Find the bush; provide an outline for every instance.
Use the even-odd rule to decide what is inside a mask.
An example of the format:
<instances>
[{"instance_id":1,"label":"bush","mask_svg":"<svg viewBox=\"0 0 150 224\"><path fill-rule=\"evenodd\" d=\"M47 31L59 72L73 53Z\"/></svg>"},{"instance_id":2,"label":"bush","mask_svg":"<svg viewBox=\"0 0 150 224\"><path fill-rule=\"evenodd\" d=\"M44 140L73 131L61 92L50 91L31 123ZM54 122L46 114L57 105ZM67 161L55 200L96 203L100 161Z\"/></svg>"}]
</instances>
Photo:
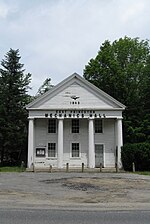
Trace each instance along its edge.
<instances>
[{"instance_id":1,"label":"bush","mask_svg":"<svg viewBox=\"0 0 150 224\"><path fill-rule=\"evenodd\" d=\"M137 143L133 144L126 144L122 147L122 151L121 155L123 166L125 170L130 171L132 170L132 165L133 161L135 163L135 167L136 171L150 171L150 143Z\"/></svg>"}]
</instances>

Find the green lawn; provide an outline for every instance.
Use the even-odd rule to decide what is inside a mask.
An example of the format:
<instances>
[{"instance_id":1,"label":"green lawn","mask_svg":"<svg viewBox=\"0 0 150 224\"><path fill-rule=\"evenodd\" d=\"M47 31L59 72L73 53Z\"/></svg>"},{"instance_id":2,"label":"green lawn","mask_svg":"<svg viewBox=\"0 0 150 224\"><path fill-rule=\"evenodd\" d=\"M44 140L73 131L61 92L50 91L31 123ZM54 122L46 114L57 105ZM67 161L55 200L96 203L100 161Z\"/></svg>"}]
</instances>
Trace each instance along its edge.
<instances>
[{"instance_id":1,"label":"green lawn","mask_svg":"<svg viewBox=\"0 0 150 224\"><path fill-rule=\"evenodd\" d=\"M22 172L26 169L25 168L17 167L0 167L0 172Z\"/></svg>"},{"instance_id":2,"label":"green lawn","mask_svg":"<svg viewBox=\"0 0 150 224\"><path fill-rule=\"evenodd\" d=\"M146 175L150 175L150 171L143 171L139 172L135 172L135 174Z\"/></svg>"}]
</instances>

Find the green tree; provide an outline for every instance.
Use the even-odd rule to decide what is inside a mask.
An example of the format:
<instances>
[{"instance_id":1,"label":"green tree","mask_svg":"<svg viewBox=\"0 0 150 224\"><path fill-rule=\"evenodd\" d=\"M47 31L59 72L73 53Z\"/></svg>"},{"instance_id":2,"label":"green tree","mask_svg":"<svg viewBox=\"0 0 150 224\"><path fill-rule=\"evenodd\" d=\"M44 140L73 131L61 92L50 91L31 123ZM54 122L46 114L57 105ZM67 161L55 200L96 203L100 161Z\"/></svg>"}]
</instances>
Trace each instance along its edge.
<instances>
[{"instance_id":1,"label":"green tree","mask_svg":"<svg viewBox=\"0 0 150 224\"><path fill-rule=\"evenodd\" d=\"M140 41L139 38L134 38L124 37L111 43L107 40L103 43L95 59L91 59L89 63L85 67L84 74L84 78L88 80L127 106L126 110L124 113L124 137L125 142L137 142L148 141L149 137L149 131L150 123L149 119L150 111L149 103L150 67L150 51L149 42L145 40Z\"/></svg>"},{"instance_id":2,"label":"green tree","mask_svg":"<svg viewBox=\"0 0 150 224\"><path fill-rule=\"evenodd\" d=\"M37 91L36 96L38 96L42 95L53 87L53 85L51 83L51 78L46 78L45 80L38 90L38 93Z\"/></svg>"},{"instance_id":3,"label":"green tree","mask_svg":"<svg viewBox=\"0 0 150 224\"><path fill-rule=\"evenodd\" d=\"M31 74L24 74L23 64L20 63L20 59L19 50L10 49L5 56L1 63L0 74L0 161L2 165L5 162L14 163L18 162L25 151L27 146L27 113L25 109L25 105L29 102L30 98L27 92L29 88L29 84L31 80Z\"/></svg>"}]
</instances>

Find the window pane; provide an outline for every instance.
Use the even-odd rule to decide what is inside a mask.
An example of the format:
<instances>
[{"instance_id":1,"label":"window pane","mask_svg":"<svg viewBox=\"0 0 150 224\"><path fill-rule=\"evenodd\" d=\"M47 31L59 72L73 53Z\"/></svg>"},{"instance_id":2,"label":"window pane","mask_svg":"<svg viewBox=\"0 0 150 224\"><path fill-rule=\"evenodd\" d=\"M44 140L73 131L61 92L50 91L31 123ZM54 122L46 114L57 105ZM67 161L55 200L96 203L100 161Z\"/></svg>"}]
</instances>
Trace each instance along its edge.
<instances>
[{"instance_id":1,"label":"window pane","mask_svg":"<svg viewBox=\"0 0 150 224\"><path fill-rule=\"evenodd\" d=\"M79 133L79 119L73 119L72 122L72 133Z\"/></svg>"},{"instance_id":2,"label":"window pane","mask_svg":"<svg viewBox=\"0 0 150 224\"><path fill-rule=\"evenodd\" d=\"M56 133L56 119L49 119L48 124L48 133Z\"/></svg>"},{"instance_id":3,"label":"window pane","mask_svg":"<svg viewBox=\"0 0 150 224\"><path fill-rule=\"evenodd\" d=\"M48 157L56 157L56 143L48 143Z\"/></svg>"},{"instance_id":4,"label":"window pane","mask_svg":"<svg viewBox=\"0 0 150 224\"><path fill-rule=\"evenodd\" d=\"M102 133L103 132L102 121L101 119L95 119L95 133Z\"/></svg>"},{"instance_id":5,"label":"window pane","mask_svg":"<svg viewBox=\"0 0 150 224\"><path fill-rule=\"evenodd\" d=\"M79 143L72 143L72 157L79 157Z\"/></svg>"}]
</instances>

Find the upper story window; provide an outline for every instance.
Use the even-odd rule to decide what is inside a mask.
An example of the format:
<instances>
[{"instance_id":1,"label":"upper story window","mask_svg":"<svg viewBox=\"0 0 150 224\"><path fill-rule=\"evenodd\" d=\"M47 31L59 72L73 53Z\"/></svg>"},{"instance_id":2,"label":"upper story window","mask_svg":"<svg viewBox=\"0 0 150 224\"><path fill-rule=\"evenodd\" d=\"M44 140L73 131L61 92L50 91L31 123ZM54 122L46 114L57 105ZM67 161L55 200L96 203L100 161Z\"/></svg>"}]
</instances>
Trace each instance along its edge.
<instances>
[{"instance_id":1,"label":"upper story window","mask_svg":"<svg viewBox=\"0 0 150 224\"><path fill-rule=\"evenodd\" d=\"M56 133L56 119L49 119L48 122L48 133Z\"/></svg>"},{"instance_id":2,"label":"upper story window","mask_svg":"<svg viewBox=\"0 0 150 224\"><path fill-rule=\"evenodd\" d=\"M103 123L101 119L95 119L95 133L103 133Z\"/></svg>"},{"instance_id":3,"label":"upper story window","mask_svg":"<svg viewBox=\"0 0 150 224\"><path fill-rule=\"evenodd\" d=\"M72 133L79 133L79 119L72 119Z\"/></svg>"}]
</instances>

